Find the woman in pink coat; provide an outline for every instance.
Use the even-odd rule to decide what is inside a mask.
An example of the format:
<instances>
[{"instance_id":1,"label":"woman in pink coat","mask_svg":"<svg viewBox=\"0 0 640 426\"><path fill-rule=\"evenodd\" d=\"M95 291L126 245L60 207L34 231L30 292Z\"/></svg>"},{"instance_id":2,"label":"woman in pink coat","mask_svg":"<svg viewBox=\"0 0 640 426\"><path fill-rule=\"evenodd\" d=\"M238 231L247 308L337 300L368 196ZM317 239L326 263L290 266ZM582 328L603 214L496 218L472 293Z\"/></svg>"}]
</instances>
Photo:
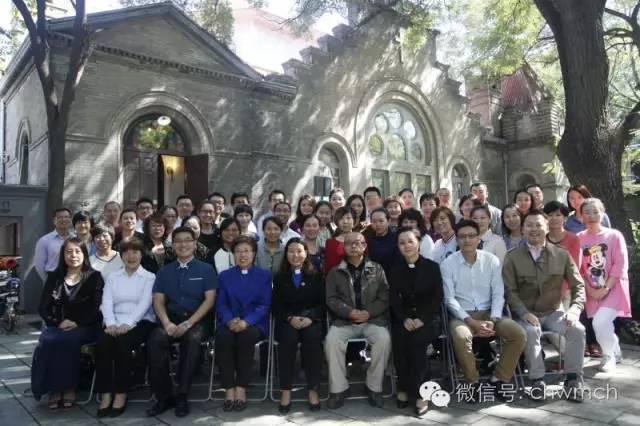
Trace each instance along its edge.
<instances>
[{"instance_id":1,"label":"woman in pink coat","mask_svg":"<svg viewBox=\"0 0 640 426\"><path fill-rule=\"evenodd\" d=\"M616 370L616 365L621 359L621 352L618 338L615 333L614 324L615 317L631 317L631 310L628 273L628 257L626 244L623 236L619 231L601 226L601 220L604 213L604 205L598 198L587 198L580 207L586 229L578 234L582 250L583 260L581 267L587 293L586 313L588 317L593 318L593 327L598 341L602 349L603 357L599 369L604 372L612 372Z\"/></svg>"}]
</instances>

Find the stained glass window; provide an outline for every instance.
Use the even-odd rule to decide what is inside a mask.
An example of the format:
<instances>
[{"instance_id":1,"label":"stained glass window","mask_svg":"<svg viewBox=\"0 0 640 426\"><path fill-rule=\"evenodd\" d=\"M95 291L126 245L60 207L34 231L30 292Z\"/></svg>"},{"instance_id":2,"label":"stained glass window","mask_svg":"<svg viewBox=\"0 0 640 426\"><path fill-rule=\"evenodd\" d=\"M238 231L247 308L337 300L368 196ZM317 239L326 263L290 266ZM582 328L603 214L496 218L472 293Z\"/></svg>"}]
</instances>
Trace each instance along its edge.
<instances>
[{"instance_id":1,"label":"stained glass window","mask_svg":"<svg viewBox=\"0 0 640 426\"><path fill-rule=\"evenodd\" d=\"M145 150L153 149L158 150L184 151L184 141L182 136L178 130L172 122L171 118L167 116L154 115L144 117L134 124L130 131L129 135L132 146L138 149Z\"/></svg>"}]
</instances>

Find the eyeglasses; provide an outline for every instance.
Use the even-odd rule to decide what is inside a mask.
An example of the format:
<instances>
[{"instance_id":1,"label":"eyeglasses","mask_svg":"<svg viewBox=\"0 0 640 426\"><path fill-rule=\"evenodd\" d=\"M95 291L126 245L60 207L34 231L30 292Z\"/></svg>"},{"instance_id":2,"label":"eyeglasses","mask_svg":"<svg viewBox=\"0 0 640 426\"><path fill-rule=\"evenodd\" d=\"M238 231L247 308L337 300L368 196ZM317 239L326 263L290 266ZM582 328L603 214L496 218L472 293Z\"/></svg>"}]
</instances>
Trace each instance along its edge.
<instances>
[{"instance_id":1,"label":"eyeglasses","mask_svg":"<svg viewBox=\"0 0 640 426\"><path fill-rule=\"evenodd\" d=\"M461 240L466 239L473 239L477 237L478 237L479 234L475 233L471 234L460 234L456 237Z\"/></svg>"}]
</instances>

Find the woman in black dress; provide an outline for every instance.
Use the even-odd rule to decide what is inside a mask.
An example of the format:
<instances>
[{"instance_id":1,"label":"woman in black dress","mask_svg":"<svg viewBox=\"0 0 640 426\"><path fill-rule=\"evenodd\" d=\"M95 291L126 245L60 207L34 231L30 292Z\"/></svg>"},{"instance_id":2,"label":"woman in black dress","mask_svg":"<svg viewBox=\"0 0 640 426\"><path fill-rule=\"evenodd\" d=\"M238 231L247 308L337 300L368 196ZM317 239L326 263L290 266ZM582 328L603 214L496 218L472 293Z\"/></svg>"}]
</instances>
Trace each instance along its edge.
<instances>
[{"instance_id":1,"label":"woman in black dress","mask_svg":"<svg viewBox=\"0 0 640 426\"><path fill-rule=\"evenodd\" d=\"M325 316L325 286L323 276L312 266L308 248L305 242L299 238L292 238L286 244L284 258L278 274L273 279L272 311L275 319L276 337L279 344L278 351L278 366L281 394L279 410L282 414L288 413L291 406L291 393L297 348L300 341L301 347L301 361L307 379L309 407L312 412L320 409L318 390L324 354L322 345L323 323Z\"/></svg>"},{"instance_id":2,"label":"woman in black dress","mask_svg":"<svg viewBox=\"0 0 640 426\"><path fill-rule=\"evenodd\" d=\"M411 402L415 402L416 415L424 415L428 408L427 403L419 397L419 386L430 379L427 356L427 346L440 335L440 311L443 298L443 286L439 266L433 261L424 258L419 254L420 244L418 233L410 227L403 227L398 230L398 247L402 258L396 261L387 275L390 287L390 301L392 316L392 340L394 359L398 380L397 404L401 408L406 407Z\"/></svg>"},{"instance_id":3,"label":"woman in black dress","mask_svg":"<svg viewBox=\"0 0 640 426\"><path fill-rule=\"evenodd\" d=\"M49 394L49 409L54 410L60 408L71 408L75 403L75 390L78 384L80 364L80 349L82 345L95 341L102 319L100 308L104 284L101 273L91 268L87 248L79 238L73 237L66 240L62 246L57 269L48 275L42 294L39 309L39 313L46 325L41 335L33 357L31 385L34 396L38 399L45 394Z\"/></svg>"}]
</instances>

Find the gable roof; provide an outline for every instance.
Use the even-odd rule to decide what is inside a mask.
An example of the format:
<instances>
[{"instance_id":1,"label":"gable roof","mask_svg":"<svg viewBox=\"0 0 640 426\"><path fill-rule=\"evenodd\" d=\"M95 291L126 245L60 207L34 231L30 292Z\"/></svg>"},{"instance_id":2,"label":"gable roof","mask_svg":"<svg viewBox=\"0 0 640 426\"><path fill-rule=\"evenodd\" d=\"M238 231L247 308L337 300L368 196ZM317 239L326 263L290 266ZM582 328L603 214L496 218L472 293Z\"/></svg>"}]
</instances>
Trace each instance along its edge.
<instances>
[{"instance_id":1,"label":"gable roof","mask_svg":"<svg viewBox=\"0 0 640 426\"><path fill-rule=\"evenodd\" d=\"M114 23L120 23L127 20L153 16L165 16L174 20L193 37L199 41L234 70L245 77L255 80L262 80L263 76L243 61L225 45L219 41L211 34L198 25L179 8L170 1L166 2L94 13L87 16L87 22L90 28L94 29ZM73 28L74 16L49 20L49 30L55 32L67 32Z\"/></svg>"},{"instance_id":2,"label":"gable roof","mask_svg":"<svg viewBox=\"0 0 640 426\"><path fill-rule=\"evenodd\" d=\"M283 85L270 81L246 63L226 46L188 17L183 11L170 1L160 3L106 11L87 15L87 22L90 29L94 30L110 24L121 23L128 20L151 16L168 18L174 21L191 36L206 48L239 77L245 80L250 80L265 88L290 93L295 91L294 85ZM24 69L31 62L30 41L28 36L17 51L8 65L5 74L0 81L0 96L4 96ZM73 27L74 16L49 20L49 27L50 35L69 33Z\"/></svg>"}]
</instances>

